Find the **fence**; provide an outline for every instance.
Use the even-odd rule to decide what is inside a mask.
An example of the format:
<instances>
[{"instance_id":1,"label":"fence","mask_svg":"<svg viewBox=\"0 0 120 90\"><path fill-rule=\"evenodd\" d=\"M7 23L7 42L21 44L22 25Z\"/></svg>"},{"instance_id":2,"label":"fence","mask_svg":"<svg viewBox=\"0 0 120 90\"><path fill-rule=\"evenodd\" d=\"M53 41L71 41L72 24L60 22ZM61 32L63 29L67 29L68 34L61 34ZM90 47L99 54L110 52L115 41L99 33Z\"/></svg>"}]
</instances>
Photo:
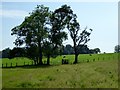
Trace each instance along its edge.
<instances>
[{"instance_id":1,"label":"fence","mask_svg":"<svg viewBox=\"0 0 120 90\"><path fill-rule=\"evenodd\" d=\"M7 68L11 67L12 68L13 67L17 67L30 66L36 65L34 61L30 62L17 63L13 62L15 63L6 63L2 64L2 68ZM89 58L79 60L78 58L78 63L85 62L90 63L88 62L93 62L97 61L108 60L117 59L119 58L114 56L111 56L107 57L103 57ZM47 64L47 61L43 61L44 64ZM58 63L64 64L63 63L62 59L61 62ZM69 61L70 60L66 61L69 62ZM68 63L67 62L67 64L68 64Z\"/></svg>"},{"instance_id":2,"label":"fence","mask_svg":"<svg viewBox=\"0 0 120 90\"><path fill-rule=\"evenodd\" d=\"M92 58L88 58L80 60L78 60L79 64L81 62L88 62L86 63L90 62L101 61L106 60L110 60L117 59L118 61L118 57L112 56L108 56L110 57L102 57Z\"/></svg>"},{"instance_id":3,"label":"fence","mask_svg":"<svg viewBox=\"0 0 120 90\"><path fill-rule=\"evenodd\" d=\"M10 63L6 63L2 64L2 68L9 68L18 67L31 66L36 65L36 64L33 60L32 62L28 62L18 63L19 62L15 63L16 62ZM44 60L43 64L47 64L46 60L45 62Z\"/></svg>"}]
</instances>

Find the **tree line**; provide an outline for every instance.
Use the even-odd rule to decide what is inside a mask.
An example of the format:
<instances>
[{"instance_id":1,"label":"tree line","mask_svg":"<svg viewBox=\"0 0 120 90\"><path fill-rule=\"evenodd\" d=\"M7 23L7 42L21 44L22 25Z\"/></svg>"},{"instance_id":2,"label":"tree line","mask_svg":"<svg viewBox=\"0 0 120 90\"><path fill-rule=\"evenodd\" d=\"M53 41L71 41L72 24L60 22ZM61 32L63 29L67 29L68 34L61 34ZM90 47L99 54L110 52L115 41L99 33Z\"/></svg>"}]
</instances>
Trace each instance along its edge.
<instances>
[{"instance_id":1,"label":"tree line","mask_svg":"<svg viewBox=\"0 0 120 90\"><path fill-rule=\"evenodd\" d=\"M30 56L33 56L33 53L30 52L32 51L24 47L20 48L22 47L14 47L13 49L7 48L3 50L1 54L2 58L7 58L11 59L15 57L26 57L30 58ZM60 48L60 51L53 55L52 56L52 57L56 57L58 55L70 55L74 54L74 47L73 49L72 45L68 44L64 46L62 47L64 48ZM87 45L84 46L78 50L79 52L79 54L96 54L100 53L100 49L98 48L93 49L89 49ZM81 47L80 45L79 47ZM44 56L44 53L43 54Z\"/></svg>"},{"instance_id":2,"label":"tree line","mask_svg":"<svg viewBox=\"0 0 120 90\"><path fill-rule=\"evenodd\" d=\"M24 48L27 53L27 57L32 58L30 59L36 60L38 65L39 65L43 64L42 60L43 56L46 56L47 58L47 62L48 66L50 62L50 57L54 57L62 52L61 50L63 50L60 48L63 48L63 41L68 39L68 34L65 32L69 31L70 36L73 42L73 46L72 48L74 52L75 58L74 63L77 63L78 59L78 55L80 54L79 49L84 48L88 41L90 41L90 37L92 30L93 29L87 29L87 27L83 30L80 29L80 25L78 21L77 20L77 15L73 13L73 11L70 6L66 5L63 5L59 8L52 11L49 10L49 7L45 7L44 5L37 5L37 6L30 14L29 12L29 16L25 17L24 21L19 25L15 27L10 31L12 31L11 35L15 35L16 37L16 39L14 43L16 46L16 48L20 50L20 46L24 46ZM12 56L12 55L13 54L9 55Z\"/></svg>"}]
</instances>

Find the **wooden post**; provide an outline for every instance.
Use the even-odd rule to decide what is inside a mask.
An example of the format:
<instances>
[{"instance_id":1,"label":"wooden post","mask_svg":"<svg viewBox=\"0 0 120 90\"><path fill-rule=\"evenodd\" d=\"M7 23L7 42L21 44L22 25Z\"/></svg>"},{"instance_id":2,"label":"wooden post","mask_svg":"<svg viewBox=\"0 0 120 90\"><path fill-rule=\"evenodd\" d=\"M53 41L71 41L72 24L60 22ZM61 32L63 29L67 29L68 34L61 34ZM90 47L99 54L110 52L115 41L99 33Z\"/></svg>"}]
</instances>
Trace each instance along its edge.
<instances>
[{"instance_id":1,"label":"wooden post","mask_svg":"<svg viewBox=\"0 0 120 90\"><path fill-rule=\"evenodd\" d=\"M46 64L46 61L44 61L44 64Z\"/></svg>"},{"instance_id":2,"label":"wooden post","mask_svg":"<svg viewBox=\"0 0 120 90\"><path fill-rule=\"evenodd\" d=\"M33 62L32 60L32 64L33 66Z\"/></svg>"},{"instance_id":3,"label":"wooden post","mask_svg":"<svg viewBox=\"0 0 120 90\"><path fill-rule=\"evenodd\" d=\"M62 65L63 63L63 58L62 60Z\"/></svg>"},{"instance_id":4,"label":"wooden post","mask_svg":"<svg viewBox=\"0 0 120 90\"><path fill-rule=\"evenodd\" d=\"M89 59L87 59L87 62L89 62Z\"/></svg>"},{"instance_id":5,"label":"wooden post","mask_svg":"<svg viewBox=\"0 0 120 90\"><path fill-rule=\"evenodd\" d=\"M12 64L11 62L11 66L12 68Z\"/></svg>"},{"instance_id":6,"label":"wooden post","mask_svg":"<svg viewBox=\"0 0 120 90\"><path fill-rule=\"evenodd\" d=\"M6 66L7 68L7 64L6 62Z\"/></svg>"}]
</instances>

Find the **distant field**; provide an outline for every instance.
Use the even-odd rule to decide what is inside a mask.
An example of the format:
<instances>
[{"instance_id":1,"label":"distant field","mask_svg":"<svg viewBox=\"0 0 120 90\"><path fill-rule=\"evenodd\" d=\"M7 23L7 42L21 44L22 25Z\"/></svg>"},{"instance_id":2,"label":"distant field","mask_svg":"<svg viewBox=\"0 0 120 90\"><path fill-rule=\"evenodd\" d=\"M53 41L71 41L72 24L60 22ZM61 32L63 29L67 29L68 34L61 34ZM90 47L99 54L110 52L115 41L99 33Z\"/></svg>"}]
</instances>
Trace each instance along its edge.
<instances>
[{"instance_id":1,"label":"distant field","mask_svg":"<svg viewBox=\"0 0 120 90\"><path fill-rule=\"evenodd\" d=\"M89 55L79 55L79 61L80 63L74 65L74 64L61 65L61 62L62 56L56 57L58 58L51 59L51 66L34 66L28 67L30 66L15 68L6 68L2 69L2 82L3 88L118 88L118 54L96 54L91 56ZM68 55L65 57L69 59L67 60L70 60L70 63L72 63L74 59L73 55ZM14 62L17 61L22 63L22 59L21 61L20 58L15 59L17 60L13 59ZM8 59L3 59L2 61L3 64L9 61ZM24 57L23 63L25 60L27 61L26 57L25 59ZM32 61L28 59L28 63L30 61ZM92 60L95 59L95 61ZM89 62L86 61L89 60ZM12 61L11 59L10 61Z\"/></svg>"},{"instance_id":2,"label":"distant field","mask_svg":"<svg viewBox=\"0 0 120 90\"><path fill-rule=\"evenodd\" d=\"M117 53L113 54L114 53L110 53L108 54L92 54L92 56L91 56L88 54L80 54L78 57L78 62L87 62L87 61L91 62L95 61L110 60L117 59L118 58L118 54ZM23 57L20 57L11 59L6 58L2 59L3 68L4 67L6 67L6 63L9 68L11 65L12 62L12 66L16 66L16 62L18 67L19 66L26 64L24 65L30 65L34 64L33 60L28 59L28 58ZM61 61L64 55L60 55L62 56L59 56L55 58L51 58L50 60L50 64L53 65L60 65L61 63ZM69 64L72 64L74 60L74 55L65 55L68 60L69 60ZM46 58L43 58L43 62L47 61L46 60Z\"/></svg>"}]
</instances>

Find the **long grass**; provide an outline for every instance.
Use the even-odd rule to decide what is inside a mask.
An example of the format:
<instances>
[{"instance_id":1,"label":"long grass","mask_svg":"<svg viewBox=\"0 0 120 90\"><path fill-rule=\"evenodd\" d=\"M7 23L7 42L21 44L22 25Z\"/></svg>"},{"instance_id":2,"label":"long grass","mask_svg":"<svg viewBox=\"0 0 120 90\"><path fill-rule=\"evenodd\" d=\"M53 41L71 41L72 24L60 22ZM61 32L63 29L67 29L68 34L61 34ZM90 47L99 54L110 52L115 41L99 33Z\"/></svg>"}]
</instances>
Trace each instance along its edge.
<instances>
[{"instance_id":1,"label":"long grass","mask_svg":"<svg viewBox=\"0 0 120 90\"><path fill-rule=\"evenodd\" d=\"M41 67L37 67L25 68L27 67L19 68L7 69L3 69L3 80L2 82L3 88L118 88L118 71L117 60L112 60L108 61L101 61L85 63L81 63L74 65L69 65L71 64L65 65L51 66Z\"/></svg>"},{"instance_id":2,"label":"long grass","mask_svg":"<svg viewBox=\"0 0 120 90\"><path fill-rule=\"evenodd\" d=\"M118 88L118 54L95 54L91 56L89 54L85 54L83 55L79 55L79 63L74 65L74 64L61 65L61 60L63 56L59 56L56 58L51 58L51 64L53 65L47 66L40 66L24 67L10 68L6 68L2 69L2 82L3 88ZM8 62L9 61L14 62L16 61L22 64L25 61L32 61L26 58L15 58L15 59L8 60L10 59L5 59L1 60L3 61L2 63ZM74 56L72 55L67 55L66 58L72 62L74 61ZM85 61L87 60L88 58L90 62ZM92 60L95 59L95 61ZM99 61L98 59L99 57Z\"/></svg>"}]
</instances>

